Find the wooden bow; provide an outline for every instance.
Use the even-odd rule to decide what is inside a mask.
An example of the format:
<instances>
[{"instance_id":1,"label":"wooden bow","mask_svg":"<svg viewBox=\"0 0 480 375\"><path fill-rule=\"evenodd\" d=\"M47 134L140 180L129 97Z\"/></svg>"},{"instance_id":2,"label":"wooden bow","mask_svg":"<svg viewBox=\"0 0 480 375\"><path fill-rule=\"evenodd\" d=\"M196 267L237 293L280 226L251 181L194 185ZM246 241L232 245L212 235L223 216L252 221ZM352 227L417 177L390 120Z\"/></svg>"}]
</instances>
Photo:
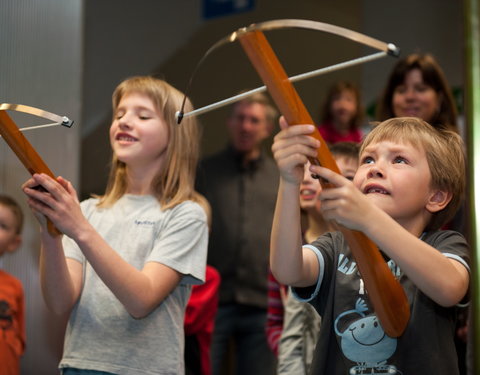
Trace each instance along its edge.
<instances>
[{"instance_id":1,"label":"wooden bow","mask_svg":"<svg viewBox=\"0 0 480 375\"><path fill-rule=\"evenodd\" d=\"M393 44L387 44L350 30L318 22L301 20L276 20L254 25L238 30L215 44L204 57L221 44L238 39L247 55L260 76L280 111L290 125L307 124L314 124L312 119L264 35L262 30L266 30L288 26L308 28L330 32L368 45L394 55L398 55L398 50ZM338 229L343 233L355 258L359 270L364 281L375 311L386 333L392 337L398 337L405 331L410 315L410 309L406 295L401 285L395 278L375 244L362 233L338 225ZM321 165L339 173L337 164L317 129L313 135L322 144L318 150L317 158L311 162ZM183 108L176 114L179 123L184 115Z\"/></svg>"},{"instance_id":2,"label":"wooden bow","mask_svg":"<svg viewBox=\"0 0 480 375\"><path fill-rule=\"evenodd\" d=\"M408 301L405 293L401 285L395 278L375 244L368 239L363 233L350 230L338 224L338 229L342 232L346 239L354 256L376 313L385 331L389 336L398 337L403 333L409 320L410 312ZM314 124L312 119L277 58L262 31L256 30L242 34L239 38L240 43L268 89L273 99L289 125L308 124ZM317 160L311 161L315 164L319 164L336 172L340 173L335 161L320 133L317 129L313 135L321 144L318 150Z\"/></svg>"},{"instance_id":3,"label":"wooden bow","mask_svg":"<svg viewBox=\"0 0 480 375\"><path fill-rule=\"evenodd\" d=\"M13 105L4 103L0 105L0 134L5 140L8 145L24 165L30 174L43 173L55 179L55 176L14 122L6 111L7 109L20 111L48 118L58 122L65 126L69 127L74 123L67 118L58 116L32 107L17 105ZM49 219L47 225L48 230L51 235L57 235L62 233L58 230Z\"/></svg>"}]
</instances>

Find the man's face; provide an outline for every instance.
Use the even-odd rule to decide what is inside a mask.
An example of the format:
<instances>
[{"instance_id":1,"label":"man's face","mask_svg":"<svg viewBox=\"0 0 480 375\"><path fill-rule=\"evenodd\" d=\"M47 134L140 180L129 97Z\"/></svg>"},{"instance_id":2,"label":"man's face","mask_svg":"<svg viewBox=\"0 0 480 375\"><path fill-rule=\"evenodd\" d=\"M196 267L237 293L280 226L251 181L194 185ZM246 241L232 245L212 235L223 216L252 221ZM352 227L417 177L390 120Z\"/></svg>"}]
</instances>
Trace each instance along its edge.
<instances>
[{"instance_id":1,"label":"man's face","mask_svg":"<svg viewBox=\"0 0 480 375\"><path fill-rule=\"evenodd\" d=\"M252 103L240 102L234 106L232 115L227 119L227 124L230 134L230 138L234 148L238 151L244 154L254 153L259 150L262 142L265 139L270 135L271 127L267 120L265 106L259 103Z\"/></svg>"}]
</instances>

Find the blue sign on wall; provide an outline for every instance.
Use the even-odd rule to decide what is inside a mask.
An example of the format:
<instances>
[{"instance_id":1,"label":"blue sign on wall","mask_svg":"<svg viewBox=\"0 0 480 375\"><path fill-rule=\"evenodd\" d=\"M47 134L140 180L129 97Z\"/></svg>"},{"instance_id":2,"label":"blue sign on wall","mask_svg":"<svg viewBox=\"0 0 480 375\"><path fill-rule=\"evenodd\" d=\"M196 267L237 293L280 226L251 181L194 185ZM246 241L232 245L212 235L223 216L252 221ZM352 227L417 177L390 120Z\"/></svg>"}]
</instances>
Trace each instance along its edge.
<instances>
[{"instance_id":1,"label":"blue sign on wall","mask_svg":"<svg viewBox=\"0 0 480 375\"><path fill-rule=\"evenodd\" d=\"M246 11L252 10L254 6L254 0L203 0L203 13L205 18L212 18L221 16L230 15Z\"/></svg>"}]
</instances>

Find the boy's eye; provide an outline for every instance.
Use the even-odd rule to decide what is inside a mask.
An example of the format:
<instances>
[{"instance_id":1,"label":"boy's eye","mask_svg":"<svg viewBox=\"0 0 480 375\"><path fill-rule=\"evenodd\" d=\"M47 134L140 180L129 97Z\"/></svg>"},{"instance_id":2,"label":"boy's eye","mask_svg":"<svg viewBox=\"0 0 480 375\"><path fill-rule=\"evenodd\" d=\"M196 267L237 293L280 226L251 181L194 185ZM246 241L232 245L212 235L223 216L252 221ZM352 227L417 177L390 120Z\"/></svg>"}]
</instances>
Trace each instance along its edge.
<instances>
[{"instance_id":1,"label":"boy's eye","mask_svg":"<svg viewBox=\"0 0 480 375\"><path fill-rule=\"evenodd\" d=\"M407 164L407 160L404 157L398 156L394 158L394 163L399 164Z\"/></svg>"},{"instance_id":2,"label":"boy's eye","mask_svg":"<svg viewBox=\"0 0 480 375\"><path fill-rule=\"evenodd\" d=\"M368 156L366 157L364 157L362 161L363 164L370 164L374 163L374 159L372 157Z\"/></svg>"}]
</instances>

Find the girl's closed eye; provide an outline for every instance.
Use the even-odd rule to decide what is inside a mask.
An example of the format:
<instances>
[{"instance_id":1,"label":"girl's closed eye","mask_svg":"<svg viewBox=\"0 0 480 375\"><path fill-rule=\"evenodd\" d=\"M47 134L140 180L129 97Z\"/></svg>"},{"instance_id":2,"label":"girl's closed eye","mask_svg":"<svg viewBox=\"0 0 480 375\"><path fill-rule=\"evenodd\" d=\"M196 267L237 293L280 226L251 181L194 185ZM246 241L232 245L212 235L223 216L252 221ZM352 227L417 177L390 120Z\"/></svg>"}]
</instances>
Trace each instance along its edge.
<instances>
[{"instance_id":1,"label":"girl's closed eye","mask_svg":"<svg viewBox=\"0 0 480 375\"><path fill-rule=\"evenodd\" d=\"M138 118L141 120L148 120L152 118L153 117L152 114L147 111L142 111L138 113Z\"/></svg>"}]
</instances>

